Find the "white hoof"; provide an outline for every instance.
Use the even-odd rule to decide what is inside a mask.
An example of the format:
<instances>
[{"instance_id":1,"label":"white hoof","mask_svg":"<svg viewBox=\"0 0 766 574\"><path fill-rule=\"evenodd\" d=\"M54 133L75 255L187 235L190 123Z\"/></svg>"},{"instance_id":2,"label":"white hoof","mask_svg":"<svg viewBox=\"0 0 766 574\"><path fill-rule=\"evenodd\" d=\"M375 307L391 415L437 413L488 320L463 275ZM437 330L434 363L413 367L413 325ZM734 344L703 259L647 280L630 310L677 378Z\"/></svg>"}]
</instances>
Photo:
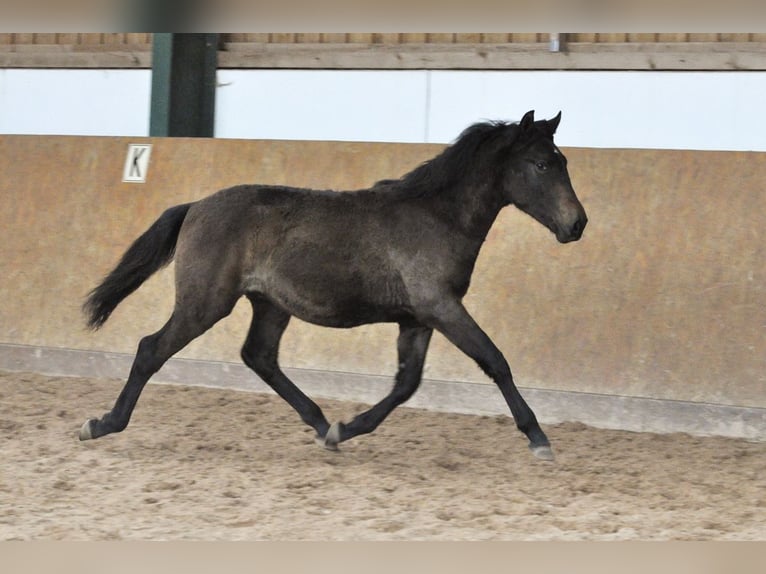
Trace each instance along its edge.
<instances>
[{"instance_id":1,"label":"white hoof","mask_svg":"<svg viewBox=\"0 0 766 574\"><path fill-rule=\"evenodd\" d=\"M530 449L533 455L537 458L546 461L554 461L555 457L553 452L550 446L530 446Z\"/></svg>"},{"instance_id":2,"label":"white hoof","mask_svg":"<svg viewBox=\"0 0 766 574\"><path fill-rule=\"evenodd\" d=\"M329 429L325 438L326 442L333 444L337 449L337 445L341 440L341 423L335 422Z\"/></svg>"},{"instance_id":3,"label":"white hoof","mask_svg":"<svg viewBox=\"0 0 766 574\"><path fill-rule=\"evenodd\" d=\"M338 450L338 444L340 441L340 423L336 423L331 426L324 437L318 436L314 438L314 442L328 450Z\"/></svg>"},{"instance_id":4,"label":"white hoof","mask_svg":"<svg viewBox=\"0 0 766 574\"><path fill-rule=\"evenodd\" d=\"M79 432L79 440L82 441L93 439L91 429L91 423L93 419L89 419L84 423Z\"/></svg>"},{"instance_id":5,"label":"white hoof","mask_svg":"<svg viewBox=\"0 0 766 574\"><path fill-rule=\"evenodd\" d=\"M337 451L339 450L336 444L329 443L326 439L315 435L314 439L316 444L328 450L333 451Z\"/></svg>"},{"instance_id":6,"label":"white hoof","mask_svg":"<svg viewBox=\"0 0 766 574\"><path fill-rule=\"evenodd\" d=\"M340 441L340 423L335 423L330 428L324 437L315 436L315 441L317 444L328 450L334 451L338 451L338 444Z\"/></svg>"}]
</instances>

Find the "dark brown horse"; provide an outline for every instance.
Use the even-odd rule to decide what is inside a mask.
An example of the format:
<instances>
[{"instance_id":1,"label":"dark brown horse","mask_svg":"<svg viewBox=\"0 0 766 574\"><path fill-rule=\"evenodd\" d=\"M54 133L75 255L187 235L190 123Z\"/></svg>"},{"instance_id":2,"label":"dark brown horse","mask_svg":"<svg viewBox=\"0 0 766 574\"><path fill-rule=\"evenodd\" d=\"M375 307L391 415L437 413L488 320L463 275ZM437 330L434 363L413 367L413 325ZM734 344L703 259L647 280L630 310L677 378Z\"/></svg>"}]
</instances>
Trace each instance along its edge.
<instances>
[{"instance_id":1,"label":"dark brown horse","mask_svg":"<svg viewBox=\"0 0 766 574\"><path fill-rule=\"evenodd\" d=\"M561 243L579 240L587 222L586 214L571 185L565 158L552 139L561 117L536 122L530 110L518 124L491 122L473 125L439 155L399 179L382 181L368 189L343 193L248 184L225 189L199 201L170 208L128 249L115 269L90 294L84 306L90 327L99 328L118 304L175 256L176 303L170 319L158 332L141 339L128 379L111 412L83 424L79 437L83 441L125 429L145 383L169 358L230 313L239 298L246 295L253 307L252 323L241 353L242 359L316 430L317 442L330 449L355 436L373 431L395 407L406 401L418 388L431 335L434 328L475 361L498 385L520 430L528 437L533 454L544 459L554 458L547 437L514 384L511 371L502 354L462 305L480 248L500 209L511 203L550 229ZM320 408L286 377L277 363L280 340L292 315L319 325L346 328L368 323L395 322L401 327L398 342L399 368L392 391L383 400L348 423L329 424Z\"/></svg>"}]
</instances>

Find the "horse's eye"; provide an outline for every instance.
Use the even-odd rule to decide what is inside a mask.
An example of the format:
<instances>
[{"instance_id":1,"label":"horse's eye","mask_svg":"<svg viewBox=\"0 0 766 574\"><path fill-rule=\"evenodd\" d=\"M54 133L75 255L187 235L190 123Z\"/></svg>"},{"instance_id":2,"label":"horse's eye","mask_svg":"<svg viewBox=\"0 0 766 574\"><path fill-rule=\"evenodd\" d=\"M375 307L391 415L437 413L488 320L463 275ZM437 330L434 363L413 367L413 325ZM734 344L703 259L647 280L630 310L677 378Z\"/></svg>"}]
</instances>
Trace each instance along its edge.
<instances>
[{"instance_id":1,"label":"horse's eye","mask_svg":"<svg viewBox=\"0 0 766 574\"><path fill-rule=\"evenodd\" d=\"M547 170L548 168L548 164L544 161L537 161L535 165L538 171L543 172Z\"/></svg>"}]
</instances>

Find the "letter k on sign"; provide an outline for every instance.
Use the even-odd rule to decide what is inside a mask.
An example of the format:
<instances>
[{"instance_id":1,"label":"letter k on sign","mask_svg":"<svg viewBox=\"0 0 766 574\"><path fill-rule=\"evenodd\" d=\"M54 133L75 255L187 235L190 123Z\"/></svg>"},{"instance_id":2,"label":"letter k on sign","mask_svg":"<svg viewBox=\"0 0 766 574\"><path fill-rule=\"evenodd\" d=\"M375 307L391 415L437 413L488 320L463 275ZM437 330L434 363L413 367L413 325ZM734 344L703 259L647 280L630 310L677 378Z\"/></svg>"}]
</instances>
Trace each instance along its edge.
<instances>
[{"instance_id":1,"label":"letter k on sign","mask_svg":"<svg viewBox=\"0 0 766 574\"><path fill-rule=\"evenodd\" d=\"M128 150L123 172L123 182L144 183L146 180L151 152L151 144L128 144Z\"/></svg>"}]
</instances>

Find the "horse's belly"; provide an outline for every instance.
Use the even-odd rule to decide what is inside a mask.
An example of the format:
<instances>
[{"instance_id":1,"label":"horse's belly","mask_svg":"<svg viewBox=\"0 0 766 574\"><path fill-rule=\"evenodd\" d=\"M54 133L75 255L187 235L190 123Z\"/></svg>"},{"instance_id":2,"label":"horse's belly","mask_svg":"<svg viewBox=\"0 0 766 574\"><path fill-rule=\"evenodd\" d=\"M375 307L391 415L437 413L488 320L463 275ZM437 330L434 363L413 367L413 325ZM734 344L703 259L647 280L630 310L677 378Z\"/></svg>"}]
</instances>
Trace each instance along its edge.
<instances>
[{"instance_id":1,"label":"horse's belly","mask_svg":"<svg viewBox=\"0 0 766 574\"><path fill-rule=\"evenodd\" d=\"M291 314L306 322L331 327L350 327L364 324L382 322L397 322L408 315L408 304L401 289L393 281L381 278L375 282L356 277L344 277L333 275L302 276L298 278L282 276L275 274L267 280L254 281L247 290L260 293Z\"/></svg>"}]
</instances>

